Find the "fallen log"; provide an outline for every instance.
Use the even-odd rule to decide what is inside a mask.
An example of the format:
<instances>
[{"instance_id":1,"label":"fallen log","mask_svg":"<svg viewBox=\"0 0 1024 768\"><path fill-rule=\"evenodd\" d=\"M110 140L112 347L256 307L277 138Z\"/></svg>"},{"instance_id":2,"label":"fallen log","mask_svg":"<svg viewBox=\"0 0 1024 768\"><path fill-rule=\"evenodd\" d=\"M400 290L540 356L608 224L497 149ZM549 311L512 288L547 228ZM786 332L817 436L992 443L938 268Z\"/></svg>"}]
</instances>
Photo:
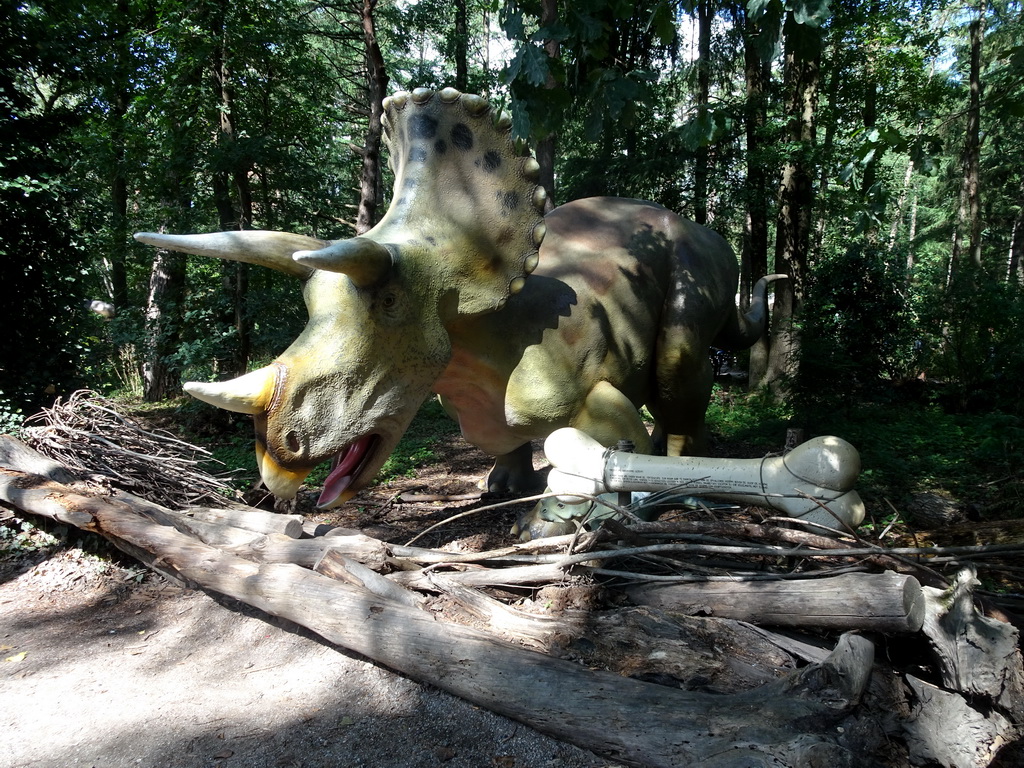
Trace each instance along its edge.
<instances>
[{"instance_id":1,"label":"fallen log","mask_svg":"<svg viewBox=\"0 0 1024 768\"><path fill-rule=\"evenodd\" d=\"M939 765L951 768L984 768L992 763L1000 750L1015 739L1016 731L1013 723L997 711L984 712L974 706L962 695L921 680L909 674L906 679L915 700L903 727L910 757L918 765Z\"/></svg>"},{"instance_id":2,"label":"fallen log","mask_svg":"<svg viewBox=\"0 0 1024 768\"><path fill-rule=\"evenodd\" d=\"M538 565L514 566L497 569L489 568L476 564L468 564L464 566L465 570L445 571L445 576L452 582L468 587L503 586L507 587L544 584L560 581L566 575L566 569L556 563ZM431 590L433 583L429 570L419 569L418 570L400 571L390 574L389 578L406 587ZM573 571L578 574L588 573L590 569L584 567L576 566Z\"/></svg>"},{"instance_id":3,"label":"fallen log","mask_svg":"<svg viewBox=\"0 0 1024 768\"><path fill-rule=\"evenodd\" d=\"M63 465L38 453L21 442L7 435L0 435L0 467L19 470L24 473L41 476L46 479L65 484L72 484L78 478Z\"/></svg>"},{"instance_id":4,"label":"fallen log","mask_svg":"<svg viewBox=\"0 0 1024 768\"><path fill-rule=\"evenodd\" d=\"M105 507L123 508L155 524L168 526L201 542L247 559L273 563L292 563L311 568L327 551L335 550L371 566L382 566L387 555L385 542L360 534L302 539L294 539L283 534L265 534L198 520L123 492L106 495L89 496L43 478L7 469L0 469L0 496L25 511L89 530L96 511Z\"/></svg>"},{"instance_id":5,"label":"fallen log","mask_svg":"<svg viewBox=\"0 0 1024 768\"><path fill-rule=\"evenodd\" d=\"M952 587L946 591L925 587L926 611L924 626L925 633L938 658L940 671L944 686L1011 712L1024 704L1024 667L1019 646L1019 633L1012 624L994 620L981 615L974 605L974 588L979 584L974 568L968 567L960 571Z\"/></svg>"},{"instance_id":6,"label":"fallen log","mask_svg":"<svg viewBox=\"0 0 1024 768\"><path fill-rule=\"evenodd\" d=\"M409 607L421 608L426 600L419 593L404 588L362 564L345 556L336 550L327 550L313 568L315 572L365 590L379 597L385 598Z\"/></svg>"},{"instance_id":7,"label":"fallen log","mask_svg":"<svg viewBox=\"0 0 1024 768\"><path fill-rule=\"evenodd\" d=\"M720 694L751 690L791 674L799 665L796 656L781 649L776 639L769 639L757 628L744 622L722 619L688 616L645 606L597 611L590 614L582 632L569 643L565 650L588 666L601 666L622 675L677 688ZM824 662L829 654L824 651L814 662Z\"/></svg>"},{"instance_id":8,"label":"fallen log","mask_svg":"<svg viewBox=\"0 0 1024 768\"><path fill-rule=\"evenodd\" d=\"M257 509L228 509L197 507L189 510L190 516L197 520L235 527L259 533L275 533L298 539L303 533L303 519L301 515L291 515L275 513Z\"/></svg>"},{"instance_id":9,"label":"fallen log","mask_svg":"<svg viewBox=\"0 0 1024 768\"><path fill-rule=\"evenodd\" d=\"M913 633L921 630L925 610L922 589L915 577L889 571L879 574L855 573L823 578L792 581L695 582L676 584L641 584L625 588L625 593L634 603L687 613L735 619L772 626L807 627L826 629Z\"/></svg>"},{"instance_id":10,"label":"fallen log","mask_svg":"<svg viewBox=\"0 0 1024 768\"><path fill-rule=\"evenodd\" d=\"M955 768L982 768L990 764L1002 747L1021 737L1021 713L1024 708L1024 673L1016 628L1009 624L990 619L980 614L974 604L973 589L978 584L975 569L968 567L959 572L952 587L946 591L925 586L925 617L923 630L937 658L942 688L906 675L916 703L902 727L912 758Z\"/></svg>"},{"instance_id":11,"label":"fallen log","mask_svg":"<svg viewBox=\"0 0 1024 768\"><path fill-rule=\"evenodd\" d=\"M540 650L556 652L558 647L583 633L588 617L585 611L562 611L555 615L537 615L513 608L474 589L469 588L441 574L431 574L430 579L435 590L452 600L458 607L471 616L483 622L489 632L495 632L499 637L513 642L524 643Z\"/></svg>"},{"instance_id":12,"label":"fallen log","mask_svg":"<svg viewBox=\"0 0 1024 768\"><path fill-rule=\"evenodd\" d=\"M846 634L826 661L751 692L722 696L676 690L591 670L496 640L483 631L434 619L431 614L290 564L257 563L220 550L172 527L154 522L125 503L77 494L37 477L57 506L76 509L75 519L90 518L82 527L146 553L182 578L307 627L332 642L365 655L385 665L550 734L629 764L649 766L719 765L774 765L799 767L819 759L832 766L858 765L856 754L837 742L834 724L856 705L873 668L873 645L865 639Z\"/></svg>"}]
</instances>

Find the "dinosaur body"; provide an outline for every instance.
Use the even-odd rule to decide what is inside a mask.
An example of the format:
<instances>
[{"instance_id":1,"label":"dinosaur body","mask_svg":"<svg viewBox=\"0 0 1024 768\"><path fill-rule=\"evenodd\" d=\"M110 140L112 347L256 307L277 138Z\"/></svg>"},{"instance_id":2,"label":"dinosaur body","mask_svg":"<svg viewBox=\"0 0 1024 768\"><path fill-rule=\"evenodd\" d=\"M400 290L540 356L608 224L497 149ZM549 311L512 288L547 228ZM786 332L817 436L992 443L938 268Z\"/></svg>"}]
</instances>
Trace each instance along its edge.
<instances>
[{"instance_id":1,"label":"dinosaur body","mask_svg":"<svg viewBox=\"0 0 1024 768\"><path fill-rule=\"evenodd\" d=\"M709 344L731 348L749 346L763 330L764 279L746 316L733 304L738 265L730 248L719 236L652 203L612 198L584 199L556 208L543 220L544 190L537 185L537 162L515 151L506 115L493 113L486 101L448 89L398 94L385 101L386 131L395 178L394 200L381 223L361 237L333 243L284 233L246 232L180 236L143 234L136 237L161 247L267 265L304 279L309 322L300 337L271 365L230 382L185 385L198 398L254 416L260 472L274 494L290 498L315 464L330 458L335 463L319 501L323 508L341 503L371 481L424 400L434 391L458 420L466 439L497 459L487 481L492 490L525 488L532 482L529 441L569 425L607 445L628 437L644 453L660 442L669 455L700 453L712 377L707 351ZM646 404L658 427L653 442L636 410Z\"/></svg>"},{"instance_id":2,"label":"dinosaur body","mask_svg":"<svg viewBox=\"0 0 1024 768\"><path fill-rule=\"evenodd\" d=\"M719 236L656 205L635 200L595 198L565 204L548 214L539 263L522 293L512 297L502 310L450 327L453 358L433 388L457 417L467 441L500 458L492 490L529 487L529 468L514 457L516 449L565 425L579 428L606 445L629 438L640 452L650 453L654 447L637 409L645 405L654 416L669 455L689 455L702 451L704 418L712 381L707 355L709 345L738 347L753 342L758 331L739 326L733 300L738 268L731 250ZM704 279L699 289L691 284L697 276Z\"/></svg>"}]
</instances>

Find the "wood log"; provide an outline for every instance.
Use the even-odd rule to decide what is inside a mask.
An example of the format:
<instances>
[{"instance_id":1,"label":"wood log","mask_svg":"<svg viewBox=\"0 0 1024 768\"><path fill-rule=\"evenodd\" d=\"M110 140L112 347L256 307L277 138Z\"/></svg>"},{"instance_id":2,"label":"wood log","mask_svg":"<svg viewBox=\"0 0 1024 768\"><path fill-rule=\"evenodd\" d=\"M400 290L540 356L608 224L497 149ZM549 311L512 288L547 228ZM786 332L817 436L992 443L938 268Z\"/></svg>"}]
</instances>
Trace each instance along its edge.
<instances>
[{"instance_id":1,"label":"wood log","mask_svg":"<svg viewBox=\"0 0 1024 768\"><path fill-rule=\"evenodd\" d=\"M48 480L69 485L77 480L76 476L60 463L46 457L9 435L0 435L0 467L6 468L17 469L24 473L38 475Z\"/></svg>"},{"instance_id":2,"label":"wood log","mask_svg":"<svg viewBox=\"0 0 1024 768\"><path fill-rule=\"evenodd\" d=\"M275 533L298 539L302 535L304 518L300 515L286 515L253 508L239 509L225 509L198 507L189 510L190 515L197 520L230 526L260 533Z\"/></svg>"},{"instance_id":3,"label":"wood log","mask_svg":"<svg viewBox=\"0 0 1024 768\"><path fill-rule=\"evenodd\" d=\"M980 699L1009 713L1024 711L1024 665L1019 647L1019 633L1013 625L985 617L975 608L973 592L978 583L974 569L969 566L958 573L952 587L945 591L925 586L926 613L923 630L938 658L943 685L976 701Z\"/></svg>"},{"instance_id":4,"label":"wood log","mask_svg":"<svg viewBox=\"0 0 1024 768\"><path fill-rule=\"evenodd\" d=\"M586 665L609 669L623 675L679 688L715 693L733 693L754 689L792 673L799 665L793 655L781 649L775 639L767 639L757 628L743 622L713 618L686 616L646 606L592 612L581 633L569 643L566 650ZM816 661L825 661L829 654L825 651Z\"/></svg>"},{"instance_id":5,"label":"wood log","mask_svg":"<svg viewBox=\"0 0 1024 768\"><path fill-rule=\"evenodd\" d=\"M881 574L849 574L819 579L731 582L702 582L661 585L645 584L629 587L624 590L633 602L685 613L729 618L765 625L846 630L867 630L885 632L918 632L924 620L924 600L921 586L914 577L888 571Z\"/></svg>"},{"instance_id":6,"label":"wood log","mask_svg":"<svg viewBox=\"0 0 1024 768\"><path fill-rule=\"evenodd\" d=\"M0 467L0 498L20 509L80 528L85 528L92 523L92 515L73 504L64 504L61 496L62 492L67 491L67 487L52 482L40 475L28 474ZM49 488L59 488L61 493L50 494Z\"/></svg>"},{"instance_id":7,"label":"wood log","mask_svg":"<svg viewBox=\"0 0 1024 768\"><path fill-rule=\"evenodd\" d=\"M313 571L363 589L373 594L412 608L422 608L426 599L421 595L400 585L358 562L346 557L337 550L327 550L315 565Z\"/></svg>"},{"instance_id":8,"label":"wood log","mask_svg":"<svg viewBox=\"0 0 1024 768\"><path fill-rule=\"evenodd\" d=\"M714 765L774 766L853 765L857 756L836 742L835 722L857 704L872 668L873 646L863 638L845 634L824 665L812 665L786 679L749 693L721 696L680 691L599 672L500 642L479 630L435 620L424 611L399 604L291 564L255 563L202 543L171 526L157 524L125 503L64 491L59 502L76 508L75 520L87 514L91 521L83 527L143 551L193 582L309 628L325 638L420 680L566 740L628 764L649 766Z\"/></svg>"},{"instance_id":9,"label":"wood log","mask_svg":"<svg viewBox=\"0 0 1024 768\"><path fill-rule=\"evenodd\" d=\"M910 717L903 723L910 756L924 763L931 762L955 768L978 768L989 765L1001 748L1021 737L1021 714L1024 709L1024 672L1016 628L1009 624L986 618L975 609L973 591L978 583L974 569L969 567L959 572L948 591L924 586L925 612L923 631L936 654L943 689L906 675L916 703Z\"/></svg>"},{"instance_id":10,"label":"wood log","mask_svg":"<svg viewBox=\"0 0 1024 768\"><path fill-rule=\"evenodd\" d=\"M466 570L444 571L445 576L453 582L468 587L499 586L518 586L544 584L559 581L567 576L568 570L555 563L546 564L508 567L497 569L471 565L464 566ZM428 590L433 587L430 572L419 569L392 573L387 576L405 587ZM577 574L587 573L589 569L579 566L573 566L572 573Z\"/></svg>"},{"instance_id":11,"label":"wood log","mask_svg":"<svg viewBox=\"0 0 1024 768\"><path fill-rule=\"evenodd\" d=\"M205 543L216 546L239 556L264 562L294 563L311 569L327 551L335 550L346 556L375 568L381 568L387 556L387 546L379 540L354 532L310 539L296 539L281 533L261 533L197 519L183 513L171 510L123 491L116 491L113 496L114 500L124 503L158 523L171 526L180 531L195 536ZM254 512L264 512L251 508L246 508Z\"/></svg>"},{"instance_id":12,"label":"wood log","mask_svg":"<svg viewBox=\"0 0 1024 768\"><path fill-rule=\"evenodd\" d=\"M995 711L983 712L972 706L961 694L943 689L907 674L906 680L913 695L914 702L909 718L902 723L910 757L914 765L938 765L950 768L984 768L992 763L1000 749L1013 741L1017 735L1017 730L1007 718Z\"/></svg>"},{"instance_id":13,"label":"wood log","mask_svg":"<svg viewBox=\"0 0 1024 768\"><path fill-rule=\"evenodd\" d=\"M856 545L856 541L848 537L829 537L789 528L731 520L671 520L630 524L628 529L623 528L627 533L631 531L642 534L667 534L684 533L752 539L762 542L807 547L824 550L844 550ZM905 570L909 568L915 572L922 570L918 564L912 564L889 555L888 550L880 547L875 554L859 555L857 560L864 565L870 564L885 569Z\"/></svg>"},{"instance_id":14,"label":"wood log","mask_svg":"<svg viewBox=\"0 0 1024 768\"><path fill-rule=\"evenodd\" d=\"M105 505L114 508L124 508L154 524L165 525L232 554L262 562L295 563L311 569L328 550L335 550L371 566L382 567L387 555L386 546L382 541L362 535L336 536L313 539L294 539L282 534L262 534L194 519L122 492L109 496L89 496L74 491L66 486L10 469L0 469L0 497L22 510L92 531L93 515Z\"/></svg>"},{"instance_id":15,"label":"wood log","mask_svg":"<svg viewBox=\"0 0 1024 768\"><path fill-rule=\"evenodd\" d=\"M862 638L845 635L827 658L803 655L819 662L757 689L726 695L681 690L626 679L509 645L483 631L444 621L417 607L396 601L390 582L377 596L363 587L382 585L342 557L345 573L362 587L339 582L293 565L255 562L203 543L179 518L209 526L208 537L219 527L124 495L90 496L37 476L0 469L0 497L18 506L101 534L161 572L238 599L312 629L325 638L420 680L625 764L652 766L708 766L742 768L765 766L877 766L876 754L863 748L865 722L879 742L887 737L874 713L843 719L860 700L872 668L873 646ZM992 697L992 684L978 685L968 695L937 689L907 677L917 710L905 726L907 741L920 759L955 766L986 766L1001 744L1016 738L1021 707L1016 695ZM538 583L561 578L563 569L553 564L491 570L463 564L464 572L394 574L388 582L406 581L428 589L453 578L456 591L465 583ZM667 630L649 617L635 612L637 625L650 629L651 645L636 651L652 661L666 650L657 644ZM242 531L246 539L227 545L257 559L267 537ZM983 625L948 641L948 657L991 631ZM968 680L977 659L964 655L959 671L950 672L949 680ZM701 619L708 624L710 654L720 649L715 634L723 622ZM1012 690L1015 674L990 676ZM935 601L948 611L952 597L938 594ZM373 553L387 553L386 545L371 539ZM613 635L591 621L598 637ZM885 708L892 704L887 698L874 706ZM988 702L979 707L973 701L980 696ZM1019 654L1009 668L1019 670ZM629 631L616 642L629 643Z\"/></svg>"},{"instance_id":16,"label":"wood log","mask_svg":"<svg viewBox=\"0 0 1024 768\"><path fill-rule=\"evenodd\" d=\"M429 576L435 590L448 597L471 616L485 623L488 630L497 633L499 637L511 642L524 643L532 647L549 652L581 635L587 623L588 615L585 611L563 611L556 615L531 614L511 607L474 589L469 588L443 574L430 572Z\"/></svg>"}]
</instances>

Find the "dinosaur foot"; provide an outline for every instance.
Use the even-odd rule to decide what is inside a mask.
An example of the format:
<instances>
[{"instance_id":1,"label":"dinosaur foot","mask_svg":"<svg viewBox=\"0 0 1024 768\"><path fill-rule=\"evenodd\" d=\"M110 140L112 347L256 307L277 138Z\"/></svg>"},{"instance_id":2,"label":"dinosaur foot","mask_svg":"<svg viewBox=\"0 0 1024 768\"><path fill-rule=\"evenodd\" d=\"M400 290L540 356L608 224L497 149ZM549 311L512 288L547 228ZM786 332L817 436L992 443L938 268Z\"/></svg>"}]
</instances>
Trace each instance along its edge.
<instances>
[{"instance_id":1,"label":"dinosaur foot","mask_svg":"<svg viewBox=\"0 0 1024 768\"><path fill-rule=\"evenodd\" d=\"M485 492L504 497L530 494L539 492L545 487L541 475L533 466L531 445L527 443L510 453L496 457L494 465L485 477L479 481L478 486Z\"/></svg>"},{"instance_id":2,"label":"dinosaur foot","mask_svg":"<svg viewBox=\"0 0 1024 768\"><path fill-rule=\"evenodd\" d=\"M521 515L510 531L513 535L517 536L524 542L572 533L578 530L575 515L566 515L557 507L567 507L556 500L551 498L540 501L529 511Z\"/></svg>"}]
</instances>

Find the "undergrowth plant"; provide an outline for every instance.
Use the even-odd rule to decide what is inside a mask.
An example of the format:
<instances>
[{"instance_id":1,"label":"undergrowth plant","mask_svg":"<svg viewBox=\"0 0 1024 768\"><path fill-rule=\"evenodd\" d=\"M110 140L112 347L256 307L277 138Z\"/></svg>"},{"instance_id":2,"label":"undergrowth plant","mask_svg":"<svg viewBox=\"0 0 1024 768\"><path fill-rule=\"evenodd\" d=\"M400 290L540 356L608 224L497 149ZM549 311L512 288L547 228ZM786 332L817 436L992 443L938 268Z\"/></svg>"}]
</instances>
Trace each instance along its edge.
<instances>
[{"instance_id":1,"label":"undergrowth plant","mask_svg":"<svg viewBox=\"0 0 1024 768\"><path fill-rule=\"evenodd\" d=\"M706 420L710 434L732 441L744 442L768 450L781 448L785 442L787 428L792 418L792 411L788 405L780 403L773 397L763 392L749 392L715 385L706 414Z\"/></svg>"},{"instance_id":2,"label":"undergrowth plant","mask_svg":"<svg viewBox=\"0 0 1024 768\"><path fill-rule=\"evenodd\" d=\"M807 439L820 435L835 435L852 443L860 453L862 469L857 489L869 504L879 504L879 512L884 514L889 502L899 508L913 495L924 492L947 494L982 511L1000 509L999 516L1020 516L1024 506L1014 501L1024 483L1020 477L1024 464L1024 418L1016 414L999 411L984 413L952 413L929 400L911 401L894 397L876 401L856 400L841 407L819 407L792 410L757 395L716 388L707 414L711 433L725 440L739 442L768 451L781 451L787 425L802 427Z\"/></svg>"}]
</instances>

